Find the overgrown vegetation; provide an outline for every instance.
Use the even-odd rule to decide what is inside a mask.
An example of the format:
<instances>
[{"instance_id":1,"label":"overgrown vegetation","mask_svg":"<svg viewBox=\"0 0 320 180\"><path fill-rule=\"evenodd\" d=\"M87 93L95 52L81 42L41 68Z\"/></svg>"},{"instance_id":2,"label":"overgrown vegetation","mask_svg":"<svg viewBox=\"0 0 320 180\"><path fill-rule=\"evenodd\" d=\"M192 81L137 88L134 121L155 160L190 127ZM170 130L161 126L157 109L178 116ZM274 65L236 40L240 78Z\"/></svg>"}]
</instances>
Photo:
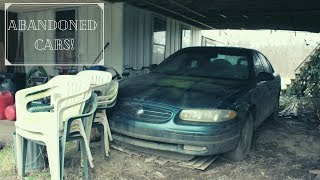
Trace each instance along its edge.
<instances>
[{"instance_id":1,"label":"overgrown vegetation","mask_svg":"<svg viewBox=\"0 0 320 180\"><path fill-rule=\"evenodd\" d=\"M301 97L314 98L319 98L320 96L320 49L317 49L314 54L310 57L310 61L308 65L303 66L300 70L300 74L291 86L287 91L289 95L293 95L299 98Z\"/></svg>"}]
</instances>

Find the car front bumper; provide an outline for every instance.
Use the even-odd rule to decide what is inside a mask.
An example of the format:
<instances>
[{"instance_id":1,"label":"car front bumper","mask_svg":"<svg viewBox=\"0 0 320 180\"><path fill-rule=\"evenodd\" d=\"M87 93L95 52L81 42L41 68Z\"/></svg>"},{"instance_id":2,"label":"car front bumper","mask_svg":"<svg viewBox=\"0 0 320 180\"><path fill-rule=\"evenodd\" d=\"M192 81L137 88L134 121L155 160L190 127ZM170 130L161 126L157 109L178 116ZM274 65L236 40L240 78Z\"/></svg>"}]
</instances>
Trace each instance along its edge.
<instances>
[{"instance_id":1,"label":"car front bumper","mask_svg":"<svg viewBox=\"0 0 320 180\"><path fill-rule=\"evenodd\" d=\"M239 121L237 121L223 125L217 129L208 127L184 126L189 128L177 128L179 125L157 124L152 124L144 122L128 121L117 120L111 117L110 122L110 127L113 134L113 138L118 141L137 146L147 148L167 151L191 155L210 155L224 153L234 149L238 142L240 131Z\"/></svg>"}]
</instances>

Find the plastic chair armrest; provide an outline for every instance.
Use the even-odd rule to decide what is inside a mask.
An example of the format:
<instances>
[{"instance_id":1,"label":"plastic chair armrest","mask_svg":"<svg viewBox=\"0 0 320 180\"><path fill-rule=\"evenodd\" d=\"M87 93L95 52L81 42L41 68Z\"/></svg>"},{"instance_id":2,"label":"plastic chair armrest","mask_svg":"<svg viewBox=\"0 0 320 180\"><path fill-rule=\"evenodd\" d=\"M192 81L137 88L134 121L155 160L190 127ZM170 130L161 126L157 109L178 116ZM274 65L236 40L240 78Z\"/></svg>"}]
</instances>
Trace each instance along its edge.
<instances>
[{"instance_id":1,"label":"plastic chair armrest","mask_svg":"<svg viewBox=\"0 0 320 180\"><path fill-rule=\"evenodd\" d=\"M97 109L106 109L114 107L116 103L116 100L113 101L107 104L104 104L98 105Z\"/></svg>"},{"instance_id":2,"label":"plastic chair armrest","mask_svg":"<svg viewBox=\"0 0 320 180\"><path fill-rule=\"evenodd\" d=\"M89 99L91 97L89 96L86 98L82 99L78 101L76 101L70 104L64 106L60 105L65 101L71 98L78 97L76 96L83 95L83 93L78 93L80 94L77 94L63 98L59 99L55 105L55 108L58 109L58 114L60 114L64 112L67 108L73 107L81 104L82 103L83 103Z\"/></svg>"},{"instance_id":3,"label":"plastic chair armrest","mask_svg":"<svg viewBox=\"0 0 320 180\"><path fill-rule=\"evenodd\" d=\"M32 107L28 108L29 113L30 112L34 112L32 113L37 112L46 112L51 110L54 109L54 105L50 105L48 106L44 106L36 107Z\"/></svg>"}]
</instances>

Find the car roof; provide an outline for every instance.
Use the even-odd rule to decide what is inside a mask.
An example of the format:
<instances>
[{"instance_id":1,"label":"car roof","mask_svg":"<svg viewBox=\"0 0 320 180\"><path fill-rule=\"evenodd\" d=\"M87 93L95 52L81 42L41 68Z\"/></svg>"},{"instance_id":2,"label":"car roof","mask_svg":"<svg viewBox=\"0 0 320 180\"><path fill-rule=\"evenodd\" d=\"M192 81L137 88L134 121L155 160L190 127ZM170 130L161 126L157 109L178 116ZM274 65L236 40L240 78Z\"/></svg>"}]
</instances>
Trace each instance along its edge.
<instances>
[{"instance_id":1,"label":"car roof","mask_svg":"<svg viewBox=\"0 0 320 180\"><path fill-rule=\"evenodd\" d=\"M182 51L197 50L201 50L199 49L206 50L218 49L221 50L234 50L248 52L258 52L257 50L246 48L238 47L222 46L206 47L208 46L196 46L194 47L189 47L179 50Z\"/></svg>"}]
</instances>

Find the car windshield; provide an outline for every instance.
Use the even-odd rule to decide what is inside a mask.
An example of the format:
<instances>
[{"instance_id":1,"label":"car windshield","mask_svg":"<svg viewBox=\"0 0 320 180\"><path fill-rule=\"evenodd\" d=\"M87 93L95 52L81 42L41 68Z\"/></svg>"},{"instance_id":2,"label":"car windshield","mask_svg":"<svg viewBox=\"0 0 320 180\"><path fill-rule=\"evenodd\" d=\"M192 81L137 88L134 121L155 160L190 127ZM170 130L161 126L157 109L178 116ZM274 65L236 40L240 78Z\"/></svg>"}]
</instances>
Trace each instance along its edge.
<instances>
[{"instance_id":1,"label":"car windshield","mask_svg":"<svg viewBox=\"0 0 320 180\"><path fill-rule=\"evenodd\" d=\"M239 49L223 48L191 48L180 51L174 54L159 64L159 66L152 71L154 72L168 74L188 76L205 77L211 78L232 79L238 79L243 80L248 79L249 75L248 61L249 57L247 52Z\"/></svg>"}]
</instances>

